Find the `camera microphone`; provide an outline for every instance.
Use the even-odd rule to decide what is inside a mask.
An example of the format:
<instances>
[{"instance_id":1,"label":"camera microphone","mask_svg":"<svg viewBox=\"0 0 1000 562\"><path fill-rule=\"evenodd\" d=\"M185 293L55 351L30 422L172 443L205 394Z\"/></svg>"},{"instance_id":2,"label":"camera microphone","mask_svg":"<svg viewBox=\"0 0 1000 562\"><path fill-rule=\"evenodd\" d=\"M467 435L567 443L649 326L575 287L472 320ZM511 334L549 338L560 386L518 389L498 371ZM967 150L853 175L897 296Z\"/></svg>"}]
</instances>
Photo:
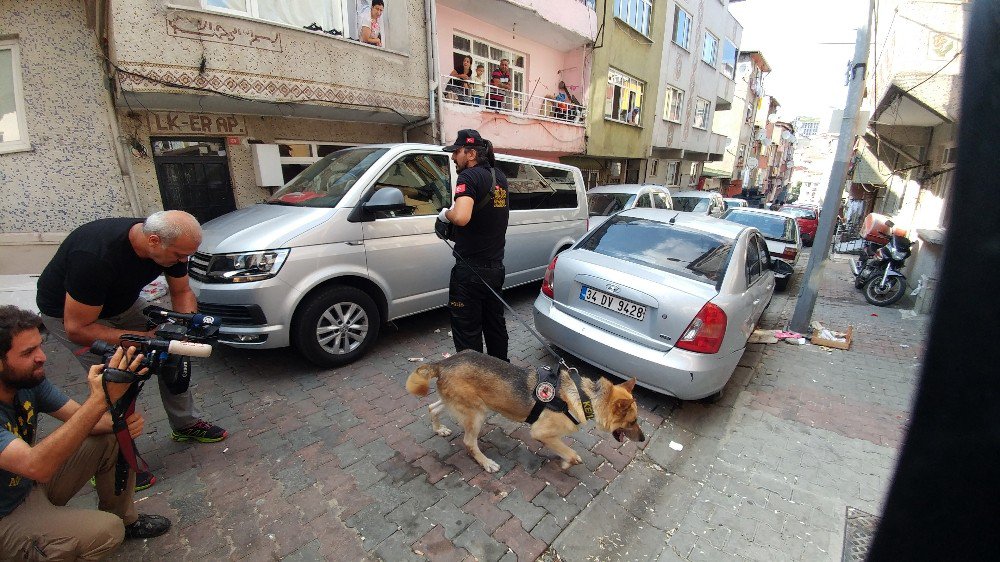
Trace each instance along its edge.
<instances>
[{"instance_id":1,"label":"camera microphone","mask_svg":"<svg viewBox=\"0 0 1000 562\"><path fill-rule=\"evenodd\" d=\"M167 352L173 354L191 357L199 357L206 358L210 356L212 352L212 346L208 344L171 340L167 346Z\"/></svg>"}]
</instances>

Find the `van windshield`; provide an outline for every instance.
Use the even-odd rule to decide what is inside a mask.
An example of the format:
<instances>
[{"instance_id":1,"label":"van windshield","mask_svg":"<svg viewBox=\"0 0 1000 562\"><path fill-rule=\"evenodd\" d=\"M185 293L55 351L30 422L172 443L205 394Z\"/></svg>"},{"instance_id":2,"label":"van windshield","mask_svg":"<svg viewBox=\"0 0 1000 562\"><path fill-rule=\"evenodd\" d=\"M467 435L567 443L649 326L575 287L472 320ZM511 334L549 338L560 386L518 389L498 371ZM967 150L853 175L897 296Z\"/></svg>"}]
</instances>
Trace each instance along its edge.
<instances>
[{"instance_id":1,"label":"van windshield","mask_svg":"<svg viewBox=\"0 0 1000 562\"><path fill-rule=\"evenodd\" d=\"M310 207L335 207L362 175L380 158L389 150L385 148L362 148L344 149L331 153L307 168L277 192L268 200L268 204Z\"/></svg>"}]
</instances>

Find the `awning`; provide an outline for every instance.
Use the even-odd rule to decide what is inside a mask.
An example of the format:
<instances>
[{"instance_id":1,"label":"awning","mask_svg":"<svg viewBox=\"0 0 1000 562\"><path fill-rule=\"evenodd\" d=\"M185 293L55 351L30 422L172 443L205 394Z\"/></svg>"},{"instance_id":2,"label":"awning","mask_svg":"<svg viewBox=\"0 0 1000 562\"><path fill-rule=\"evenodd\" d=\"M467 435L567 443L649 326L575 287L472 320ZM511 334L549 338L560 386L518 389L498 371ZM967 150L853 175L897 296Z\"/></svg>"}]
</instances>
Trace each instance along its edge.
<instances>
[{"instance_id":1,"label":"awning","mask_svg":"<svg viewBox=\"0 0 1000 562\"><path fill-rule=\"evenodd\" d=\"M955 81L959 78L953 75L931 75L924 73L912 73L896 76L876 108L871 121L880 125L933 127L941 124L955 122L948 112L952 96L958 94Z\"/></svg>"},{"instance_id":2,"label":"awning","mask_svg":"<svg viewBox=\"0 0 1000 562\"><path fill-rule=\"evenodd\" d=\"M727 171L704 166L701 175L706 177L717 178L731 178L732 175L730 171Z\"/></svg>"},{"instance_id":3,"label":"awning","mask_svg":"<svg viewBox=\"0 0 1000 562\"><path fill-rule=\"evenodd\" d=\"M851 179L852 183L886 186L891 172L892 171L881 165L869 147L863 143L859 152L857 161L853 169L853 173Z\"/></svg>"}]
</instances>

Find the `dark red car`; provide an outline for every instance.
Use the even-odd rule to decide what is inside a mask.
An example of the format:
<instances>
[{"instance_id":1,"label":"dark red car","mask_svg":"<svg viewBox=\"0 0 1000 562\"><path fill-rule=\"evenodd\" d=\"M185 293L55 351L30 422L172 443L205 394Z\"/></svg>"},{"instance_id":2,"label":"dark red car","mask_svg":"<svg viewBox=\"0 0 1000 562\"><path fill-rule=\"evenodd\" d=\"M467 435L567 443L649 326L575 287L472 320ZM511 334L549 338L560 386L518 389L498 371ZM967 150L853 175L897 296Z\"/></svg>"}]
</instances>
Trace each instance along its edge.
<instances>
[{"instance_id":1,"label":"dark red car","mask_svg":"<svg viewBox=\"0 0 1000 562\"><path fill-rule=\"evenodd\" d=\"M812 246L818 226L819 212L818 208L811 205L784 205L780 207L779 211L791 214L796 217L800 232L801 237L805 246Z\"/></svg>"}]
</instances>

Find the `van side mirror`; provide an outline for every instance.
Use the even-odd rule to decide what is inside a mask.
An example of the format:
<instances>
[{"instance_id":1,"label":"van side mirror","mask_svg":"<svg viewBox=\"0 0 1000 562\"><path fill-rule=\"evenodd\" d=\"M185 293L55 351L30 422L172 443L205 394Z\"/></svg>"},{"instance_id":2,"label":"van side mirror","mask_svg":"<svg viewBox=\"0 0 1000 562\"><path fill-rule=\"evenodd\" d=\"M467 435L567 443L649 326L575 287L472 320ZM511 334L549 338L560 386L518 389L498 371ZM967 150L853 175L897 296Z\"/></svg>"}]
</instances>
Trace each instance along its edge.
<instances>
[{"instance_id":1,"label":"van side mirror","mask_svg":"<svg viewBox=\"0 0 1000 562\"><path fill-rule=\"evenodd\" d=\"M398 188L388 187L383 187L374 193L372 197L361 206L365 211L370 213L383 212L396 212L405 210L406 206L403 194Z\"/></svg>"},{"instance_id":2,"label":"van side mirror","mask_svg":"<svg viewBox=\"0 0 1000 562\"><path fill-rule=\"evenodd\" d=\"M778 275L789 275L793 273L793 267L786 262L780 259L772 258L771 261L771 269Z\"/></svg>"}]
</instances>

